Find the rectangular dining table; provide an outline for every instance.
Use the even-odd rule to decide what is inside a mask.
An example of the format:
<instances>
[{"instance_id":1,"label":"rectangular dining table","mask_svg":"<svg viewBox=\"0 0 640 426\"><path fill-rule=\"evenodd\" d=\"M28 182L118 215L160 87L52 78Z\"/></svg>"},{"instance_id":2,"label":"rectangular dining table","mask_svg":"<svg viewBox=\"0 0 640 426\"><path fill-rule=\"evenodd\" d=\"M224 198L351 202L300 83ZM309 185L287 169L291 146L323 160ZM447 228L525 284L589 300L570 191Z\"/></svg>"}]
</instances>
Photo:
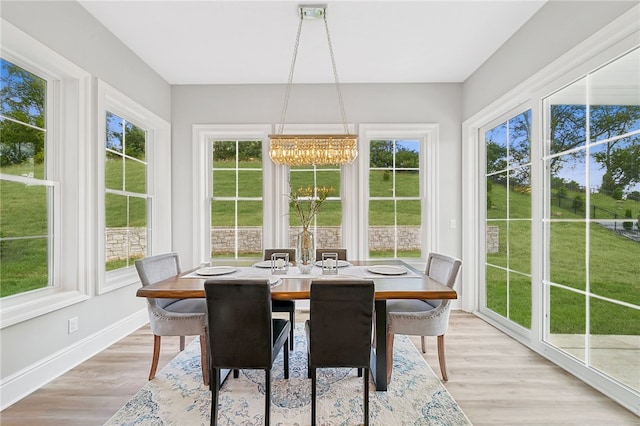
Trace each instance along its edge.
<instances>
[{"instance_id":1,"label":"rectangular dining table","mask_svg":"<svg viewBox=\"0 0 640 426\"><path fill-rule=\"evenodd\" d=\"M386 301L392 299L457 299L456 291L429 277L400 260L387 260L383 261L350 261L349 264L354 268L338 268L338 275L322 275L322 268L315 266L310 274L293 273L297 268L291 268L292 274L278 275L281 281L270 289L272 300L302 300L309 299L311 282L315 279L373 279L375 286L375 345L372 345L371 370L378 391L386 391L388 386L387 373L387 322ZM200 276L193 270L159 282L139 288L136 294L138 297L153 298L205 298L204 284L207 279L219 277L266 278L271 271L265 272L238 261L236 265L224 264L235 272L219 276ZM370 267L378 268L385 266L396 268L406 268L406 273L377 274L369 271Z\"/></svg>"}]
</instances>

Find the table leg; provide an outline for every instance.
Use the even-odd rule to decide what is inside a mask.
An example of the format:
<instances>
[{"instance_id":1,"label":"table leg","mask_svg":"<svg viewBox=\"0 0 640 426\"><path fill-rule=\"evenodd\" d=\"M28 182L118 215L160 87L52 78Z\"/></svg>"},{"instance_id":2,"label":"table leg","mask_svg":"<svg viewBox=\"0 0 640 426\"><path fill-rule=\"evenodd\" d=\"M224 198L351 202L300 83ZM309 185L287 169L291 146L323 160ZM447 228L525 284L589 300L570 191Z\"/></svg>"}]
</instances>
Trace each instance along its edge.
<instances>
[{"instance_id":1,"label":"table leg","mask_svg":"<svg viewBox=\"0 0 640 426\"><path fill-rule=\"evenodd\" d=\"M375 337L376 347L372 348L371 365L372 376L375 382L377 391L387 391L387 338L386 334L387 324L386 300L375 300Z\"/></svg>"}]
</instances>

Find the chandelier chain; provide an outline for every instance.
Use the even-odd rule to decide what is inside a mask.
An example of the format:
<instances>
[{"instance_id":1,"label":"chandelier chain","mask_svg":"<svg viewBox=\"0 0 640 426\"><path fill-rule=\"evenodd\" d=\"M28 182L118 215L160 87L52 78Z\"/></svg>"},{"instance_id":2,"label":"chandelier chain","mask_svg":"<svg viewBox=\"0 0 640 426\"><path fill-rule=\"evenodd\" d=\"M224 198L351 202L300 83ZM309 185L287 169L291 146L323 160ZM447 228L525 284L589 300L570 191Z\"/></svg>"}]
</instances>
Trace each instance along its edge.
<instances>
[{"instance_id":1,"label":"chandelier chain","mask_svg":"<svg viewBox=\"0 0 640 426\"><path fill-rule=\"evenodd\" d=\"M339 81L338 76L336 64L333 51L329 29L326 16L326 12L323 16L323 19L326 32L330 55L334 76L337 92L338 98L344 129L345 134L349 133L347 125L346 114Z\"/></svg>"},{"instance_id":2,"label":"chandelier chain","mask_svg":"<svg viewBox=\"0 0 640 426\"><path fill-rule=\"evenodd\" d=\"M278 134L283 134L284 130L284 125L286 118L287 111L290 94L293 81L293 77L296 63L297 55L300 39L303 22L303 17L301 13L295 42L292 60L291 62L289 75L286 89L284 102L283 106Z\"/></svg>"}]
</instances>

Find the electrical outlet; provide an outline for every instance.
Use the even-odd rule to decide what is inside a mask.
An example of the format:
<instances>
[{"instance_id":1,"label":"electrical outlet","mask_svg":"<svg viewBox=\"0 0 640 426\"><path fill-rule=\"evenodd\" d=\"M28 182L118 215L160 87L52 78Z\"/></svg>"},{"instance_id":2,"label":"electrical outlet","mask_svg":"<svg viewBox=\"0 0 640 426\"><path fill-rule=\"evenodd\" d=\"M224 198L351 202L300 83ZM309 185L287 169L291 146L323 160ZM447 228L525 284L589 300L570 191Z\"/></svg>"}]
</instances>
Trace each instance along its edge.
<instances>
[{"instance_id":1,"label":"electrical outlet","mask_svg":"<svg viewBox=\"0 0 640 426\"><path fill-rule=\"evenodd\" d=\"M73 317L68 320L68 335L77 331L79 326L78 323L78 317Z\"/></svg>"}]
</instances>

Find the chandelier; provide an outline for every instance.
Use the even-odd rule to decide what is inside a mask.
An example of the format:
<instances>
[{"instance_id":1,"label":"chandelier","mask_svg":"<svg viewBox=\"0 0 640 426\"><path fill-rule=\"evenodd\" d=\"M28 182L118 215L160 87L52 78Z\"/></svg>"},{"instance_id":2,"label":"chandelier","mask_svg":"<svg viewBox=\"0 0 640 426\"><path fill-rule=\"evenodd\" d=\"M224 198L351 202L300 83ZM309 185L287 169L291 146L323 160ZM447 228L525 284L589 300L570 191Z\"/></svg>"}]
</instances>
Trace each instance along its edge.
<instances>
[{"instance_id":1,"label":"chandelier","mask_svg":"<svg viewBox=\"0 0 640 426\"><path fill-rule=\"evenodd\" d=\"M285 97L278 133L269 135L270 141L269 155L275 163L283 165L332 165L349 164L353 162L357 155L357 135L349 134L344 106L326 17L326 5L312 6L299 5L299 23ZM283 134L289 98L291 90L302 26L305 19L318 19L323 18L328 44L331 61L344 128L344 134L307 135L297 134Z\"/></svg>"}]
</instances>

